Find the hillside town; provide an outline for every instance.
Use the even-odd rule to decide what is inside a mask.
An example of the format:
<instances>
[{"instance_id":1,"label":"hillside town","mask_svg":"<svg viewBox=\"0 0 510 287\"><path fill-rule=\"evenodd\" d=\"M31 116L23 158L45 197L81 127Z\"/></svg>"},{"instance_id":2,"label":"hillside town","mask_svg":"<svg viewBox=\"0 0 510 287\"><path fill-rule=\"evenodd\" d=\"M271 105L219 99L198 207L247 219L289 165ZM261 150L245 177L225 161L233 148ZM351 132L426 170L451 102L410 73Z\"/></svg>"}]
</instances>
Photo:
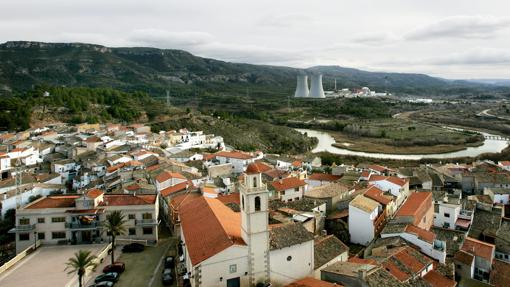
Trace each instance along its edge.
<instances>
[{"instance_id":1,"label":"hillside town","mask_svg":"<svg viewBox=\"0 0 510 287\"><path fill-rule=\"evenodd\" d=\"M63 273L67 259L58 256L66 250L89 248L97 254L98 266L119 259L126 265L113 282L137 275L138 270L122 258L136 262L142 258L155 264L146 267L156 280L180 286L507 286L510 281L510 161L492 162L421 164L411 167L390 167L366 163L355 166L338 163L327 167L316 155L291 156L234 150L219 136L183 129L153 133L148 125L59 124L40 129L33 128L22 132L0 134L0 207L2 219L14 218L14 225L7 230L13 240L0 246L0 286L67 286L69 280L78 280ZM113 212L125 217L123 229L113 234L105 232ZM98 271L89 270L82 276L92 282L101 276ZM132 245L147 249L139 253L128 254ZM33 263L42 256L53 266ZM164 243L166 250L149 253ZM159 266L162 259L171 260L171 264Z\"/></svg>"}]
</instances>

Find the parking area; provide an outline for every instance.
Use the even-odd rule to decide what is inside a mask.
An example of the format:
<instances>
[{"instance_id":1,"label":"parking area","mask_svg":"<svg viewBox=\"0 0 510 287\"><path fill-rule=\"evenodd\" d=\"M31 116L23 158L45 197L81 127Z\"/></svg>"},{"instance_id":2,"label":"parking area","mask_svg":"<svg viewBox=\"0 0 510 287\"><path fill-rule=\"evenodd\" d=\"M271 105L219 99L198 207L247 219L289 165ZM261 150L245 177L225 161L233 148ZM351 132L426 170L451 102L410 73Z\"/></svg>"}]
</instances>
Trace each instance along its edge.
<instances>
[{"instance_id":1,"label":"parking area","mask_svg":"<svg viewBox=\"0 0 510 287\"><path fill-rule=\"evenodd\" d=\"M146 287L163 287L161 275L162 274L163 266L162 262L164 257L167 255L175 255L175 250L176 242L175 238L171 237L168 231L163 227L159 237L159 243L155 246L147 246L143 252L135 253L123 253L121 244L117 246L115 254L116 260L125 263L125 270L121 275L119 281L114 285L121 287ZM88 286L92 285L96 276L100 274L104 266L110 263L111 260L109 256L104 259L104 261L89 278L89 279L84 286ZM175 284L171 286L176 286Z\"/></svg>"},{"instance_id":2,"label":"parking area","mask_svg":"<svg viewBox=\"0 0 510 287\"><path fill-rule=\"evenodd\" d=\"M89 244L87 245L71 245L49 246L42 246L37 251L23 259L10 269L0 276L0 286L5 287L34 286L46 287L65 286L73 280L74 275L69 275L64 270L66 266L65 263L79 250L89 250L94 254L100 253L106 246L106 244Z\"/></svg>"}]
</instances>

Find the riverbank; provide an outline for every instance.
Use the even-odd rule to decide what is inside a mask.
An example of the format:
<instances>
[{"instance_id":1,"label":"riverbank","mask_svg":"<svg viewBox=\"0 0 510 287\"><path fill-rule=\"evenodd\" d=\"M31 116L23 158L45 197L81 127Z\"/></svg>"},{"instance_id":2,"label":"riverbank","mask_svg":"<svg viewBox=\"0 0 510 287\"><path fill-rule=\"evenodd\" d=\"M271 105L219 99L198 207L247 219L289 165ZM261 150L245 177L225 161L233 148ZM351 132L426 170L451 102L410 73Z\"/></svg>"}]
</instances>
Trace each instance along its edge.
<instances>
[{"instance_id":1,"label":"riverbank","mask_svg":"<svg viewBox=\"0 0 510 287\"><path fill-rule=\"evenodd\" d=\"M359 137L351 137L342 133L319 130L320 131L329 133L334 138L336 143L331 145L335 147L352 151L372 153L393 154L401 154L405 155L420 154L441 154L461 151L466 149L469 147L478 147L483 145L483 141L472 143L465 143L461 145L449 145L443 144L427 146L421 146L417 145L411 146L397 146L386 144L384 142L390 142L390 140L383 140L375 138Z\"/></svg>"},{"instance_id":2,"label":"riverbank","mask_svg":"<svg viewBox=\"0 0 510 287\"><path fill-rule=\"evenodd\" d=\"M395 160L410 160L415 161L423 159L437 159L468 158L474 158L484 154L496 154L501 152L508 147L508 142L491 139L486 139L481 146L469 147L460 151L443 153L429 154L399 154L372 153L363 151L355 151L349 150L344 147L340 148L332 145L336 144L335 138L326 132L307 129L296 129L300 132L305 134L309 137L314 137L318 139L318 145L311 151L315 153L326 152L333 154L345 156L351 156L382 159ZM485 136L491 136L491 134L482 133Z\"/></svg>"}]
</instances>

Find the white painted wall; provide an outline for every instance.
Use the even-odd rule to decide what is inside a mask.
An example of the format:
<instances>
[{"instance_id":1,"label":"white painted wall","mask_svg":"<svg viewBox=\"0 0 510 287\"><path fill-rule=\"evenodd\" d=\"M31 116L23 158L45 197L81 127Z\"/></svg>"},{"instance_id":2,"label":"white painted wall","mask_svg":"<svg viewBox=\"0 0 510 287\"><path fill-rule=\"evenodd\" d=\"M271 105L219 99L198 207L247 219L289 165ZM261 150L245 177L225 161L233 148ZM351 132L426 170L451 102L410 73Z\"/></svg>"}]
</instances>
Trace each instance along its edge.
<instances>
[{"instance_id":1,"label":"white painted wall","mask_svg":"<svg viewBox=\"0 0 510 287\"><path fill-rule=\"evenodd\" d=\"M434 213L434 226L451 229L454 230L455 228L455 223L457 219L460 212L460 205L449 204L445 203L438 203L439 207L439 211L436 213ZM450 226L446 227L444 226L446 222ZM449 214L449 217L446 217L447 214Z\"/></svg>"},{"instance_id":2,"label":"white painted wall","mask_svg":"<svg viewBox=\"0 0 510 287\"><path fill-rule=\"evenodd\" d=\"M270 269L271 283L276 286L285 285L308 276L313 276L314 272L314 241L311 240L306 242L286 248L270 251ZM286 260L289 256L292 257L290 261Z\"/></svg>"},{"instance_id":3,"label":"white painted wall","mask_svg":"<svg viewBox=\"0 0 510 287\"><path fill-rule=\"evenodd\" d=\"M373 222L377 217L378 213L378 209L374 209L372 212L368 213L354 206L349 205L349 217L348 221L350 237L350 242L367 246L366 245L374 239L375 233Z\"/></svg>"}]
</instances>

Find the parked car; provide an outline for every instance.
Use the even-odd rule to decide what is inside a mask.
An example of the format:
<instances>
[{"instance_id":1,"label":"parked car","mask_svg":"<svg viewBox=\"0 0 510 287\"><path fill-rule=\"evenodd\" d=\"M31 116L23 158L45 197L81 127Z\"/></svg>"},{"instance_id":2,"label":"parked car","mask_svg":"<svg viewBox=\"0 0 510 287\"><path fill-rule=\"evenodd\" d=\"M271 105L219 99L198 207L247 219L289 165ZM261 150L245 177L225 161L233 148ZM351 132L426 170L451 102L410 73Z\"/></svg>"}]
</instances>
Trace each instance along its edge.
<instances>
[{"instance_id":1,"label":"parked car","mask_svg":"<svg viewBox=\"0 0 510 287\"><path fill-rule=\"evenodd\" d=\"M95 282L96 284L100 282L107 281L113 282L117 282L119 278L119 273L113 272L109 272L100 275L95 278Z\"/></svg>"},{"instance_id":2,"label":"parked car","mask_svg":"<svg viewBox=\"0 0 510 287\"><path fill-rule=\"evenodd\" d=\"M88 286L91 287L113 287L115 283L110 281L103 281L99 282L95 284Z\"/></svg>"},{"instance_id":3,"label":"parked car","mask_svg":"<svg viewBox=\"0 0 510 287\"><path fill-rule=\"evenodd\" d=\"M122 251L126 253L138 252L142 252L143 251L145 247L143 244L137 243L131 243L127 245L125 245L122 249Z\"/></svg>"},{"instance_id":4,"label":"parked car","mask_svg":"<svg viewBox=\"0 0 510 287\"><path fill-rule=\"evenodd\" d=\"M103 273L115 272L120 274L120 273L124 272L125 268L125 264L122 262L115 262L112 264L110 264L104 267L103 269Z\"/></svg>"},{"instance_id":5,"label":"parked car","mask_svg":"<svg viewBox=\"0 0 510 287\"><path fill-rule=\"evenodd\" d=\"M173 280L172 271L171 269L164 269L164 271L162 277L162 281L163 285L169 285L173 284Z\"/></svg>"},{"instance_id":6,"label":"parked car","mask_svg":"<svg viewBox=\"0 0 510 287\"><path fill-rule=\"evenodd\" d=\"M164 268L174 268L175 264L175 258L172 256L166 256L164 259Z\"/></svg>"}]
</instances>

